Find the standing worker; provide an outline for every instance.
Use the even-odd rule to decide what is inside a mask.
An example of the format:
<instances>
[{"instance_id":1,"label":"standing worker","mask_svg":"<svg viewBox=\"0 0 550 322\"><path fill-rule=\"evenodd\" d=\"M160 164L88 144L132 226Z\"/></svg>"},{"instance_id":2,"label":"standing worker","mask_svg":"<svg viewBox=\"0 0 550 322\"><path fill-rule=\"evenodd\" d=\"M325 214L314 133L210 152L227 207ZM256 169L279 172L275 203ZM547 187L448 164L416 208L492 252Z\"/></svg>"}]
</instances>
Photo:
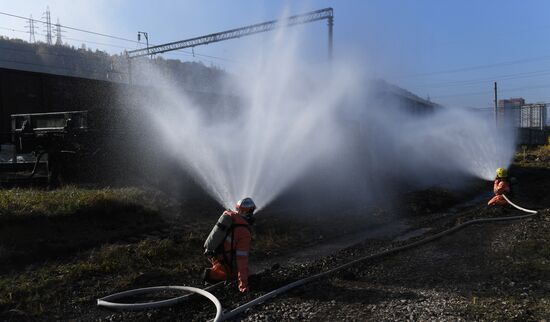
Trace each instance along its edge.
<instances>
[{"instance_id":1,"label":"standing worker","mask_svg":"<svg viewBox=\"0 0 550 322\"><path fill-rule=\"evenodd\" d=\"M506 169L502 168L498 168L496 171L496 177L494 182L493 189L495 195L488 203L489 206L503 206L509 203L504 199L503 194L511 194L511 189Z\"/></svg>"},{"instance_id":2,"label":"standing worker","mask_svg":"<svg viewBox=\"0 0 550 322\"><path fill-rule=\"evenodd\" d=\"M203 273L203 281L211 283L237 278L239 291L243 293L249 291L248 282L249 271L248 264L251 239L250 227L255 220L254 213L256 206L251 198L245 198L238 201L236 205L236 211L228 210L224 211L222 215L210 233L204 245L205 249L205 253L212 264L212 268L205 269Z\"/></svg>"}]
</instances>

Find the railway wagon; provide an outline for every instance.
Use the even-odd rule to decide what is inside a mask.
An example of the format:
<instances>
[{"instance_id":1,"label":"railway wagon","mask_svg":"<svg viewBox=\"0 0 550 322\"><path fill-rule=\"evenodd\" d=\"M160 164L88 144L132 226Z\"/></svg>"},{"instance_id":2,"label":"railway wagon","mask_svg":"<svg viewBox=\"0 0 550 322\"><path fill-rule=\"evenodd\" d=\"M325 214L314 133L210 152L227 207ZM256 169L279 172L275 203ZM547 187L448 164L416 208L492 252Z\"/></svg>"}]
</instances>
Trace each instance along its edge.
<instances>
[{"instance_id":1,"label":"railway wagon","mask_svg":"<svg viewBox=\"0 0 550 322\"><path fill-rule=\"evenodd\" d=\"M146 109L157 109L162 102L162 97L155 88L76 77L0 68L0 144L14 144L12 121L12 115L38 114L74 111L87 112L87 126L86 145L79 157L71 157L70 164L77 165L78 173L93 173L94 178L100 174L104 177L112 179L114 173L119 177L131 177L138 173L157 173L177 166L166 151L161 151L159 141L161 137L150 121L150 117L139 117L144 111L142 102L150 102ZM402 89L384 82L377 82L374 87L375 97L383 104L397 104L403 107L409 112L420 116L431 113L441 106L422 99ZM237 115L240 98L233 96L209 92L182 90L195 104L214 117L223 119Z\"/></svg>"},{"instance_id":2,"label":"railway wagon","mask_svg":"<svg viewBox=\"0 0 550 322\"><path fill-rule=\"evenodd\" d=\"M91 111L108 107L112 109L118 105L116 91L123 90L124 85L97 80L25 71L6 69L1 68L0 73L0 143L9 143L11 139L11 115L18 114L58 112L80 110L86 110Z\"/></svg>"},{"instance_id":3,"label":"railway wagon","mask_svg":"<svg viewBox=\"0 0 550 322\"><path fill-rule=\"evenodd\" d=\"M160 150L160 137L148 117L143 117L143 105L137 106L137 102L151 102L149 109L159 108L160 96L155 88L82 78L34 72L0 68L0 146L6 150L11 145L10 151L29 152L20 150L17 145L21 140L21 120L34 120L68 115L60 112L78 112L86 116L86 135L80 135L78 155L64 154L65 163L61 168L65 171L72 169L71 177L80 174L94 180L102 178L125 177L144 177L143 173L150 173L175 166L165 151ZM187 97L213 114L216 106L229 106L228 102L236 102L237 98L219 94L185 90ZM0 163L0 172L24 170L30 171L33 167L33 162L15 162L19 159L13 157L13 164ZM46 152L43 162L47 163L49 156Z\"/></svg>"}]
</instances>

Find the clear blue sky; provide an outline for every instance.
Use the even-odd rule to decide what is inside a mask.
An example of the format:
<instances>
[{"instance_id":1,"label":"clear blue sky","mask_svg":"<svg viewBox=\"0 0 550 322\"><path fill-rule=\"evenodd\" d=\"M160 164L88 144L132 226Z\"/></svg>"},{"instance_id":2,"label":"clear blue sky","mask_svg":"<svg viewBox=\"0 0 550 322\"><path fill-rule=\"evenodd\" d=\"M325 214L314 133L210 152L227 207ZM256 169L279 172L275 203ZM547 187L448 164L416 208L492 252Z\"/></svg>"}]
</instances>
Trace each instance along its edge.
<instances>
[{"instance_id":1,"label":"clear blue sky","mask_svg":"<svg viewBox=\"0 0 550 322\"><path fill-rule=\"evenodd\" d=\"M0 11L27 17L31 14L39 20L49 4L53 23L59 18L61 24L135 40L137 30L148 31L151 42L156 44L188 38L277 18L283 13L295 14L326 7L333 7L335 11L335 56L351 52L361 57L361 63L371 74L403 87L422 97L430 96L432 100L449 106L470 107L491 107L493 80L499 81L499 98L522 96L529 102L550 100L550 1L520 0L460 0L451 1L433 0L295 1L223 0L169 1L92 0L84 1L52 0L17 1L1 0ZM243 51L257 50L261 55L261 46L265 36L258 36L196 48L195 53L219 58L181 54L165 56L187 60L203 60L207 65L215 64L230 71L240 64ZM65 41L77 46L84 42L91 48L98 48L114 53L136 48L138 44L64 29ZM301 28L310 41L304 51L315 60L324 60L326 52L326 22L318 22ZM0 15L0 35L28 39L23 20ZM40 25L39 33L45 33L45 27Z\"/></svg>"}]
</instances>

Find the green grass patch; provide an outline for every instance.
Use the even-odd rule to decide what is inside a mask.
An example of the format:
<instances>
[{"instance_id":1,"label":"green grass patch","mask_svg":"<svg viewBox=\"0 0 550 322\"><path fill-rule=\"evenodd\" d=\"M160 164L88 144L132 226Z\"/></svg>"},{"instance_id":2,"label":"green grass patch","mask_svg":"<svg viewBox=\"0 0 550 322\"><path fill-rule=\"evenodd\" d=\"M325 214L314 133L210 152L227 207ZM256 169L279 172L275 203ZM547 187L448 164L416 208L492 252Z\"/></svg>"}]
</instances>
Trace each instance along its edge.
<instances>
[{"instance_id":1,"label":"green grass patch","mask_svg":"<svg viewBox=\"0 0 550 322\"><path fill-rule=\"evenodd\" d=\"M69 255L73 252L130 236L157 229L165 225L159 214L158 205L167 204L156 200L157 196L135 188L105 189L85 189L74 187L68 187L53 191L48 191L33 189L22 189L0 190L0 271L13 268L19 265Z\"/></svg>"},{"instance_id":2,"label":"green grass patch","mask_svg":"<svg viewBox=\"0 0 550 322\"><path fill-rule=\"evenodd\" d=\"M514 162L518 165L529 168L529 167L550 168L550 144L547 145L534 147L529 147L523 146L518 148L515 155Z\"/></svg>"},{"instance_id":3,"label":"green grass patch","mask_svg":"<svg viewBox=\"0 0 550 322\"><path fill-rule=\"evenodd\" d=\"M91 252L86 257L67 263L50 262L30 271L0 276L0 312L16 308L31 316L40 315L46 313L61 313L65 311L67 306L83 303L90 306L95 299L120 290L160 284L188 283L196 283L199 273L204 266L204 260L201 250L202 240L196 239L183 240L178 242L170 239L147 239L135 244L105 246Z\"/></svg>"},{"instance_id":4,"label":"green grass patch","mask_svg":"<svg viewBox=\"0 0 550 322\"><path fill-rule=\"evenodd\" d=\"M0 215L18 215L18 216L38 214L48 216L55 216L72 214L84 209L92 207L104 206L114 202L127 205L136 204L152 207L152 202L144 192L135 188L125 188L113 189L109 188L99 189L84 189L73 186L69 186L61 189L50 191L35 189L18 189L0 190Z\"/></svg>"}]
</instances>

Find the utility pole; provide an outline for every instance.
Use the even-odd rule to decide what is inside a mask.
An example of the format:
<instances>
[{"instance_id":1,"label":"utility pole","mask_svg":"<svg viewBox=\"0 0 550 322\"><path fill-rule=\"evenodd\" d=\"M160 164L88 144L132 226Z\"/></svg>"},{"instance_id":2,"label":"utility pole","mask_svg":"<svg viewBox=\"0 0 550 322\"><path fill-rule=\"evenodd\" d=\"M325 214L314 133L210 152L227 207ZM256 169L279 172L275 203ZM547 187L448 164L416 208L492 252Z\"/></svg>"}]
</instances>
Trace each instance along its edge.
<instances>
[{"instance_id":1,"label":"utility pole","mask_svg":"<svg viewBox=\"0 0 550 322\"><path fill-rule=\"evenodd\" d=\"M141 35L143 34L146 40L146 47L148 51L149 49L148 33L146 32L138 31L137 35L138 39L138 42L142 41L141 40ZM152 54L151 57L152 59Z\"/></svg>"},{"instance_id":2,"label":"utility pole","mask_svg":"<svg viewBox=\"0 0 550 322\"><path fill-rule=\"evenodd\" d=\"M127 51L126 54L127 59L128 75L128 82L131 86L132 84L132 58L131 60Z\"/></svg>"},{"instance_id":3,"label":"utility pole","mask_svg":"<svg viewBox=\"0 0 550 322\"><path fill-rule=\"evenodd\" d=\"M128 82L131 86L133 84L132 75L132 60L128 52L126 51L127 64L128 68ZM139 43L141 40L141 35L143 35L145 37L146 41L146 46L147 51L149 50L148 33L146 32L138 31L137 34L137 38ZM151 59L153 56L153 54L151 54Z\"/></svg>"},{"instance_id":4,"label":"utility pole","mask_svg":"<svg viewBox=\"0 0 550 322\"><path fill-rule=\"evenodd\" d=\"M494 85L494 105L495 119L495 123L498 128L498 108L497 91L497 83L495 80Z\"/></svg>"},{"instance_id":5,"label":"utility pole","mask_svg":"<svg viewBox=\"0 0 550 322\"><path fill-rule=\"evenodd\" d=\"M333 18L334 18L332 14L331 16L329 16L327 20L328 28L328 57L329 61L332 61L333 55L333 24L334 26Z\"/></svg>"},{"instance_id":6,"label":"utility pole","mask_svg":"<svg viewBox=\"0 0 550 322\"><path fill-rule=\"evenodd\" d=\"M44 14L43 18L45 18L46 22L45 21L46 27L46 41L48 45L52 45L52 30L51 23L50 10L48 5L45 13Z\"/></svg>"}]
</instances>

